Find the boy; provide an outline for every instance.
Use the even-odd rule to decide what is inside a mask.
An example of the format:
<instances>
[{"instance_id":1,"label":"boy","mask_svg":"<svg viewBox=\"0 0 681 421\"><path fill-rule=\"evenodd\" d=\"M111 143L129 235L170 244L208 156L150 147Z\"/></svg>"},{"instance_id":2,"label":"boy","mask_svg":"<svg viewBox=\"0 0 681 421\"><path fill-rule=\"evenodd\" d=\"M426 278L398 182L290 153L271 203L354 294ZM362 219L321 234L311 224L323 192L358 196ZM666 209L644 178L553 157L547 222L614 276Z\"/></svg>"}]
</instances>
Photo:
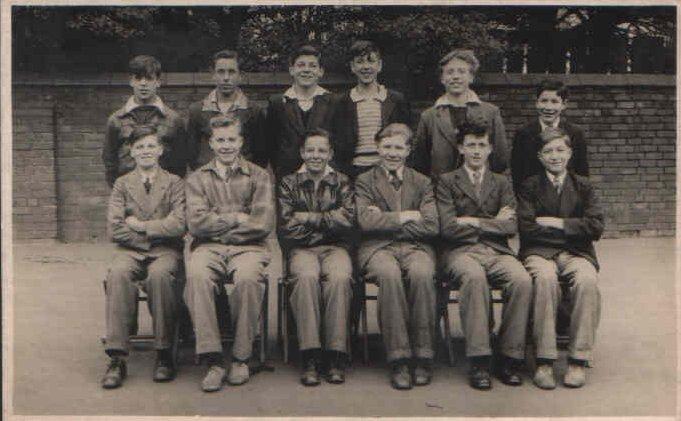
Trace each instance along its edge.
<instances>
[{"instance_id":1,"label":"boy","mask_svg":"<svg viewBox=\"0 0 681 421\"><path fill-rule=\"evenodd\" d=\"M107 389L120 387L127 373L126 358L128 351L130 326L136 324L137 310L137 289L141 288L146 292L153 321L154 346L157 351L153 380L157 382L170 381L175 377L171 349L179 303L177 294L181 291L181 279L177 277L182 258L182 237L185 232L185 193L182 179L160 168L159 160L164 150L154 127L137 127L126 140L129 152L136 165L134 170L118 178L114 184L108 207L108 226L111 238L118 245L105 282L106 300L106 352L111 358L108 369L102 380L102 386Z\"/></svg>"},{"instance_id":2,"label":"boy","mask_svg":"<svg viewBox=\"0 0 681 421\"><path fill-rule=\"evenodd\" d=\"M208 143L210 135L210 121L212 117L223 116L232 119L237 119L241 122L244 141L242 156L246 159L262 167L267 167L267 156L264 144L264 119L261 108L250 101L239 87L241 80L241 76L238 53L231 50L221 50L214 54L211 61L211 73L216 86L204 99L190 105L187 127L188 135L187 153L189 166L194 170L206 164L213 158L213 154Z\"/></svg>"},{"instance_id":3,"label":"boy","mask_svg":"<svg viewBox=\"0 0 681 421\"><path fill-rule=\"evenodd\" d=\"M456 127L467 121L484 121L489 128L489 137L493 151L490 157L490 170L502 174L508 166L508 148L505 129L499 108L489 103L480 100L475 92L469 88L479 67L479 63L472 50L455 49L443 57L439 63L442 83L446 92L438 99L433 106L423 111L417 129L413 159L415 168L423 173L435 176L458 168L461 164L461 158L456 146Z\"/></svg>"},{"instance_id":4,"label":"boy","mask_svg":"<svg viewBox=\"0 0 681 421\"><path fill-rule=\"evenodd\" d=\"M208 370L201 387L206 393L220 390L226 375L215 305L215 294L220 292L227 282L235 284L229 298L230 318L236 334L232 350L232 362L227 380L234 385L244 384L249 378L248 361L252 352L252 342L257 331L265 287L264 272L271 258L265 241L272 229L273 209L272 187L267 171L244 159L240 153L243 141L238 120L231 120L220 116L212 119L209 145L214 153L214 159L191 174L187 180L187 217L189 232L194 238L194 244L187 265L187 285L185 289L185 300L190 312L196 336L196 352L207 362Z\"/></svg>"},{"instance_id":5,"label":"boy","mask_svg":"<svg viewBox=\"0 0 681 421\"><path fill-rule=\"evenodd\" d=\"M380 163L357 177L355 186L358 222L364 237L358 252L358 263L365 279L378 285L379 326L382 333L388 361L392 365L391 386L399 390L411 389L413 384L419 386L429 384L432 377L433 337L435 325L436 291L434 278L435 264L434 250L428 242L437 236L439 222L431 183L429 178L404 165L410 151L412 132L405 124L395 123L383 129L376 138ZM412 377L409 365L415 365Z\"/></svg>"},{"instance_id":6,"label":"boy","mask_svg":"<svg viewBox=\"0 0 681 421\"><path fill-rule=\"evenodd\" d=\"M543 80L536 91L536 101L535 106L539 117L517 131L513 139L511 163L511 171L515 192L519 192L522 182L527 178L545 171L537 157L539 150L543 144L540 138L541 132L548 127L559 127L565 131L571 140L573 155L568 165L568 169L581 176L588 177L589 173L587 158L587 145L584 132L580 127L568 121L561 115L567 106L568 98L568 89L561 81Z\"/></svg>"},{"instance_id":7,"label":"boy","mask_svg":"<svg viewBox=\"0 0 681 421\"><path fill-rule=\"evenodd\" d=\"M293 52L289 59L289 72L293 79L293 85L282 94L273 95L269 99L267 113L267 127L268 131L267 140L269 144L267 148L277 181L298 169L302 163L299 151L304 139L304 133L313 128L330 129L333 113L332 94L317 84L324 73L321 63L321 54L315 47L304 45Z\"/></svg>"},{"instance_id":8,"label":"boy","mask_svg":"<svg viewBox=\"0 0 681 421\"><path fill-rule=\"evenodd\" d=\"M535 286L533 335L537 350L537 367L533 382L542 389L553 389L556 385L551 364L557 359L555 320L562 293L562 287L567 287L571 305L570 339L568 369L563 382L567 387L580 387L586 383L585 367L592 356L596 330L600 316L600 295L597 284L599 268L593 244L602 235L604 227L604 215L595 194L594 188L587 178L568 172L568 164L572 155L571 140L565 131L559 128L548 128L541 133L542 145L537 156L545 171L530 177L524 181L518 196L518 210L520 241L519 255L534 281Z\"/></svg>"},{"instance_id":9,"label":"boy","mask_svg":"<svg viewBox=\"0 0 681 421\"><path fill-rule=\"evenodd\" d=\"M505 301L499 335L500 366L495 367L497 375L503 383L515 386L523 384L518 370L523 364L527 325L532 293L532 280L509 246L508 241L517 231L515 212L515 199L510 182L505 176L489 171L487 161L492 151L487 127L483 124L465 123L457 129L458 148L464 159L463 166L454 171L443 174L438 182L436 194L441 227L441 234L445 242L443 257L444 271L449 282L459 286L461 321L466 340L466 354L471 363L469 382L472 387L478 389L488 389L492 386L489 372L490 358L492 354L490 343L490 324L491 304L488 284L502 286Z\"/></svg>"},{"instance_id":10,"label":"boy","mask_svg":"<svg viewBox=\"0 0 681 421\"><path fill-rule=\"evenodd\" d=\"M380 161L376 147L375 136L382 128L392 123L403 123L409 125L411 121L411 114L409 106L402 93L389 89L378 83L378 76L382 69L381 53L375 44L369 41L357 41L350 47L350 68L357 80L357 85L339 97L334 118L333 130L335 158L334 162L339 170L354 178Z\"/></svg>"},{"instance_id":11,"label":"boy","mask_svg":"<svg viewBox=\"0 0 681 421\"><path fill-rule=\"evenodd\" d=\"M327 380L331 383L344 383L344 364L347 353L348 318L352 294L351 285L353 273L351 260L348 251L350 244L347 238L348 231L354 226L354 197L349 178L327 165L333 155L328 132L322 129L309 131L300 152L304 163L297 172L284 177L279 184L279 236L283 247L288 250L289 281L294 284L290 300L297 326L298 340L303 362L302 385L313 386L320 384L319 367L322 348L320 337L321 324L324 332L324 352L329 368Z\"/></svg>"},{"instance_id":12,"label":"boy","mask_svg":"<svg viewBox=\"0 0 681 421\"><path fill-rule=\"evenodd\" d=\"M157 93L161 83L161 64L156 58L144 55L133 57L129 64L130 84L133 90L133 94L127 101L123 107L112 114L108 120L102 155L105 171L105 177L108 184L111 188L117 178L135 169L135 161L130 155L130 146L129 140L135 127L144 125L156 127L158 137L163 145L163 154L159 161L161 167L174 174L183 177L186 171L185 146L185 134L184 123L178 114L164 103Z\"/></svg>"}]
</instances>

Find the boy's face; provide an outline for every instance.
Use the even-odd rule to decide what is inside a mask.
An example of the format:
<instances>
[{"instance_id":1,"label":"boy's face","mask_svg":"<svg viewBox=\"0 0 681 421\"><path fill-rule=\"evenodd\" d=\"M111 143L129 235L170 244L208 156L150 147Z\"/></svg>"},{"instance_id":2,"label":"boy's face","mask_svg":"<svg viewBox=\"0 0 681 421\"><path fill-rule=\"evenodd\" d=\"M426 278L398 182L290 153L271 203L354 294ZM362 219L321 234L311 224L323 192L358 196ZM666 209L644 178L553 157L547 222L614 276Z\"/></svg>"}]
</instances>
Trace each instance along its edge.
<instances>
[{"instance_id":1,"label":"boy's face","mask_svg":"<svg viewBox=\"0 0 681 421\"><path fill-rule=\"evenodd\" d=\"M216 86L220 93L226 96L232 95L240 83L240 72L238 66L237 60L233 58L220 58L215 62L213 70L213 79L216 84Z\"/></svg>"},{"instance_id":2,"label":"boy's face","mask_svg":"<svg viewBox=\"0 0 681 421\"><path fill-rule=\"evenodd\" d=\"M324 73L323 69L320 64L316 56L312 55L301 55L295 59L294 63L289 68L289 72L293 79L295 85L302 87L311 87L316 86Z\"/></svg>"},{"instance_id":3,"label":"boy's face","mask_svg":"<svg viewBox=\"0 0 681 421\"><path fill-rule=\"evenodd\" d=\"M210 148L214 151L216 157L223 165L230 165L234 163L239 156L243 143L243 139L240 132L240 127L237 125L233 125L226 127L219 127L213 128L209 143Z\"/></svg>"},{"instance_id":4,"label":"boy's face","mask_svg":"<svg viewBox=\"0 0 681 421\"><path fill-rule=\"evenodd\" d=\"M567 165L572 154L572 149L567 145L565 137L554 139L544 145L538 153L538 158L546 170L552 174L558 175L563 173L567 170Z\"/></svg>"},{"instance_id":5,"label":"boy's face","mask_svg":"<svg viewBox=\"0 0 681 421\"><path fill-rule=\"evenodd\" d=\"M396 135L384 138L379 141L377 145L379 155L385 168L389 170L396 170L404 166L406 159L410 152L410 146L405 136L397 133Z\"/></svg>"},{"instance_id":6,"label":"boy's face","mask_svg":"<svg viewBox=\"0 0 681 421\"><path fill-rule=\"evenodd\" d=\"M132 88L135 99L139 102L145 102L151 100L156 96L158 88L160 87L160 79L155 76L145 76L131 75L129 84Z\"/></svg>"},{"instance_id":7,"label":"boy's face","mask_svg":"<svg viewBox=\"0 0 681 421\"><path fill-rule=\"evenodd\" d=\"M301 156L309 172L315 174L319 174L323 172L332 156L332 152L329 141L326 137L320 136L311 136L306 139L301 151Z\"/></svg>"},{"instance_id":8,"label":"boy's face","mask_svg":"<svg viewBox=\"0 0 681 421\"><path fill-rule=\"evenodd\" d=\"M145 136L135 141L131 147L130 154L138 168L149 169L158 165L158 162L163 152L163 149L156 134L151 135Z\"/></svg>"},{"instance_id":9,"label":"boy's face","mask_svg":"<svg viewBox=\"0 0 681 421\"><path fill-rule=\"evenodd\" d=\"M454 58L442 67L441 82L445 88L446 92L452 95L461 95L467 91L474 78L470 64L458 58Z\"/></svg>"},{"instance_id":10,"label":"boy's face","mask_svg":"<svg viewBox=\"0 0 681 421\"><path fill-rule=\"evenodd\" d=\"M357 78L359 83L368 85L376 82L378 75L382 69L382 61L379 55L372 51L371 53L356 57L350 62L350 67L352 72Z\"/></svg>"},{"instance_id":11,"label":"boy's face","mask_svg":"<svg viewBox=\"0 0 681 421\"><path fill-rule=\"evenodd\" d=\"M557 91L544 90L537 98L536 103L536 108L541 121L548 125L552 125L566 107L566 102L557 93Z\"/></svg>"},{"instance_id":12,"label":"boy's face","mask_svg":"<svg viewBox=\"0 0 681 421\"><path fill-rule=\"evenodd\" d=\"M488 134L484 134L479 136L472 134L466 134L461 144L461 153L463 156L465 165L471 169L476 170L480 169L484 167L492 150L489 140Z\"/></svg>"}]
</instances>

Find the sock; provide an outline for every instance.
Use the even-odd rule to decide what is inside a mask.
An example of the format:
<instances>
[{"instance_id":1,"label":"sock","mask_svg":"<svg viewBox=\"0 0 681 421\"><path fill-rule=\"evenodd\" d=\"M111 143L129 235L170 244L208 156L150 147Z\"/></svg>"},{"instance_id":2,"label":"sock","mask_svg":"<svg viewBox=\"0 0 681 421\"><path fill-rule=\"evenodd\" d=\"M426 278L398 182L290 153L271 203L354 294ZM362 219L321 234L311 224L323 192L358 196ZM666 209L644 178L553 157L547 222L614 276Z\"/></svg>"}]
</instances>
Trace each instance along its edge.
<instances>
[{"instance_id":1,"label":"sock","mask_svg":"<svg viewBox=\"0 0 681 421\"><path fill-rule=\"evenodd\" d=\"M588 365L588 361L587 360L583 360L571 358L568 359L569 364L579 365L580 366L585 367Z\"/></svg>"},{"instance_id":2,"label":"sock","mask_svg":"<svg viewBox=\"0 0 681 421\"><path fill-rule=\"evenodd\" d=\"M203 354L205 360L208 366L219 366L224 368L224 358L222 354L223 353L219 353L215 352L216 353L209 353Z\"/></svg>"},{"instance_id":3,"label":"sock","mask_svg":"<svg viewBox=\"0 0 681 421\"><path fill-rule=\"evenodd\" d=\"M536 364L537 366L542 365L547 365L552 366L554 361L553 359L539 358L536 359Z\"/></svg>"},{"instance_id":4,"label":"sock","mask_svg":"<svg viewBox=\"0 0 681 421\"><path fill-rule=\"evenodd\" d=\"M171 363L172 361L172 354L170 349L166 348L165 349L161 349L157 350L157 359L160 361L167 363Z\"/></svg>"},{"instance_id":5,"label":"sock","mask_svg":"<svg viewBox=\"0 0 681 421\"><path fill-rule=\"evenodd\" d=\"M126 351L120 350L110 349L112 350L107 350L105 351L109 357L113 360L114 359L121 360L125 360L128 354Z\"/></svg>"},{"instance_id":6,"label":"sock","mask_svg":"<svg viewBox=\"0 0 681 421\"><path fill-rule=\"evenodd\" d=\"M474 357L470 357L470 362L472 366L484 368L488 368L490 364L491 357L489 356L476 356Z\"/></svg>"}]
</instances>

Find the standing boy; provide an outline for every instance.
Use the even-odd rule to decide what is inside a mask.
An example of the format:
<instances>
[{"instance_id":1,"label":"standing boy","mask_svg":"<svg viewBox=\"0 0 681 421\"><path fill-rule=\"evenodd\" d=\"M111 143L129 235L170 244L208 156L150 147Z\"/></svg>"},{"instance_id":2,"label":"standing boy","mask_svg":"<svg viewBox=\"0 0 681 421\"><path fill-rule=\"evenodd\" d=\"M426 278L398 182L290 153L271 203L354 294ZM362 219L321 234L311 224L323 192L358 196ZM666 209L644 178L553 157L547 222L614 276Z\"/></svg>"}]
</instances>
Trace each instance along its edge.
<instances>
[{"instance_id":1,"label":"standing boy","mask_svg":"<svg viewBox=\"0 0 681 421\"><path fill-rule=\"evenodd\" d=\"M483 121L489 128L489 137L493 151L490 156L490 170L501 173L507 169L509 154L505 130L499 108L492 104L480 100L475 92L469 88L480 65L472 50L454 49L439 61L441 82L445 89L445 94L440 97L433 106L423 111L417 129L414 154L414 166L421 172L435 176L458 168L461 164L461 156L456 147L456 127L467 121Z\"/></svg>"},{"instance_id":2,"label":"standing boy","mask_svg":"<svg viewBox=\"0 0 681 421\"><path fill-rule=\"evenodd\" d=\"M211 73L216 86L204 99L190 105L187 127L188 137L187 153L189 166L194 170L204 165L214 158L209 144L210 132L210 121L213 117L222 116L233 120L238 119L241 123L244 142L242 149L242 156L248 160L262 167L266 167L268 162L264 142L264 118L262 109L249 100L240 88L241 76L238 54L231 50L221 50L213 55L211 62Z\"/></svg>"},{"instance_id":3,"label":"standing boy","mask_svg":"<svg viewBox=\"0 0 681 421\"><path fill-rule=\"evenodd\" d=\"M392 365L391 384L394 388L402 390L430 383L432 376L433 338L435 326L436 291L434 278L435 266L434 250L428 242L437 236L439 222L430 178L404 165L410 151L412 131L404 124L394 123L383 129L376 138L377 147L381 162L358 177L355 185L358 220L363 237L358 253L358 263L365 280L378 284L378 316L388 361ZM409 367L414 365L413 376Z\"/></svg>"},{"instance_id":4,"label":"standing boy","mask_svg":"<svg viewBox=\"0 0 681 421\"><path fill-rule=\"evenodd\" d=\"M298 340L303 362L302 384L308 386L319 385L319 365L323 348L329 368L327 380L331 383L344 383L344 361L347 356L348 317L351 303L352 264L348 250L350 246L347 235L354 224L354 197L349 178L330 167L328 163L333 154L328 133L322 129L309 131L300 152L304 163L295 173L285 176L279 184L279 231L282 247L288 251L289 281L294 284L290 300L297 326ZM324 345L320 339L320 327L324 333Z\"/></svg>"},{"instance_id":5,"label":"standing boy","mask_svg":"<svg viewBox=\"0 0 681 421\"><path fill-rule=\"evenodd\" d=\"M556 385L553 373L553 363L558 357L556 345L556 314L564 288L568 291L571 308L570 336L568 369L563 382L567 387L582 387L586 380L585 368L592 355L596 331L600 316L600 294L597 284L599 267L593 244L602 235L604 227L604 216L593 187L587 178L575 174L567 170L572 153L571 140L565 131L559 128L548 128L541 133L543 144L538 153L538 158L545 170L541 173L530 177L524 181L518 195L518 210L520 241L520 257L534 281L535 286L533 335L537 350L537 367L533 382L542 389L553 389Z\"/></svg>"},{"instance_id":6,"label":"standing boy","mask_svg":"<svg viewBox=\"0 0 681 421\"><path fill-rule=\"evenodd\" d=\"M267 113L267 137L269 157L277 180L295 171L301 166L302 162L299 152L304 140L304 136L307 131L314 128L330 129L333 115L333 105L332 94L317 84L325 72L322 67L320 52L314 47L306 45L295 50L289 59L289 72L293 79L293 85L282 94L273 95L269 99Z\"/></svg>"},{"instance_id":7,"label":"standing boy","mask_svg":"<svg viewBox=\"0 0 681 421\"><path fill-rule=\"evenodd\" d=\"M462 325L466 340L466 354L471 363L469 382L472 387L478 389L488 389L492 386L489 371L492 349L490 343L490 325L491 303L488 283L503 288L504 307L499 335L500 364L495 367L498 376L503 383L514 386L523 383L519 373L523 362L528 318L532 293L532 280L509 246L508 241L517 231L515 211L516 203L510 181L504 176L488 170L487 159L492 152L487 127L482 124L466 123L458 128L458 148L464 159L464 164L457 170L443 174L438 182L436 194L441 227L441 234L445 242L443 265L449 283L459 286L460 309Z\"/></svg>"},{"instance_id":8,"label":"standing boy","mask_svg":"<svg viewBox=\"0 0 681 421\"><path fill-rule=\"evenodd\" d=\"M266 246L266 239L272 229L273 211L272 187L267 171L245 159L239 154L243 143L239 121L216 116L211 122L210 147L214 153L215 158L191 174L187 180L187 219L189 231L194 238L194 246L187 263L187 285L185 291L185 299L191 315L196 336L196 353L202 356L208 365L208 371L202 382L202 389L207 392L220 390L226 375L215 305L215 293L224 293L225 283L234 283L234 288L229 297L230 319L234 327L235 337L232 349L232 362L227 380L234 385L244 384L249 378L248 361L251 356L254 337L257 331L265 287L265 270L270 260L270 254Z\"/></svg>"},{"instance_id":9,"label":"standing boy","mask_svg":"<svg viewBox=\"0 0 681 421\"><path fill-rule=\"evenodd\" d=\"M157 135L163 146L163 153L159 161L161 167L174 174L183 177L186 170L185 135L184 123L178 114L164 103L157 93L161 83L161 64L155 57L144 55L133 57L129 64L130 85L133 90L133 94L127 101L123 107L113 113L108 120L102 155L105 171L105 177L108 184L111 188L117 178L135 169L135 162L130 153L130 139L134 129L139 126L155 126Z\"/></svg>"},{"instance_id":10,"label":"standing boy","mask_svg":"<svg viewBox=\"0 0 681 421\"><path fill-rule=\"evenodd\" d=\"M357 80L357 85L339 97L334 118L333 131L335 156L334 162L339 170L354 178L379 162L380 158L377 151L375 136L382 128L392 123L403 123L409 125L411 121L409 105L403 94L379 84L377 78L382 69L382 61L380 51L374 43L362 40L354 43L350 49L350 68Z\"/></svg>"},{"instance_id":11,"label":"standing boy","mask_svg":"<svg viewBox=\"0 0 681 421\"><path fill-rule=\"evenodd\" d=\"M109 389L121 386L127 372L125 357L128 353L130 327L136 324L138 287L146 292L153 321L154 343L157 354L153 380L157 382L170 381L176 376L171 350L178 308L181 277L177 276L181 263L182 237L185 232L185 193L182 179L160 168L159 160L163 153L163 146L154 127L137 127L126 140L129 153L136 165L135 169L117 179L114 184L108 207L108 228L112 239L118 245L105 282L106 300L106 352L111 358L108 369L102 380L102 387Z\"/></svg>"},{"instance_id":12,"label":"standing boy","mask_svg":"<svg viewBox=\"0 0 681 421\"><path fill-rule=\"evenodd\" d=\"M573 153L568 165L568 170L585 177L589 175L587 156L587 145L583 129L567 120L562 114L568 104L568 88L560 81L543 80L536 91L536 102L535 106L539 117L517 131L513 140L511 159L511 171L515 193L519 193L522 182L530 176L545 172L544 168L537 157L539 150L543 145L540 135L542 131L549 127L560 128L565 131L570 138Z\"/></svg>"}]
</instances>

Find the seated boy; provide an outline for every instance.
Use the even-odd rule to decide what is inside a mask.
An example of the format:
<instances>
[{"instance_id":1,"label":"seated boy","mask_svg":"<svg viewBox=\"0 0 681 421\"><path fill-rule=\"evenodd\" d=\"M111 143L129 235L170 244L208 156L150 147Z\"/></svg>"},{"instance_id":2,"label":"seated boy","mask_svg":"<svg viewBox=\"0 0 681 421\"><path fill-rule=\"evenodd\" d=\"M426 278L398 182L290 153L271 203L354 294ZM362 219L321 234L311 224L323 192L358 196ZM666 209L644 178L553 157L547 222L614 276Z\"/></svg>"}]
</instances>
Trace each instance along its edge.
<instances>
[{"instance_id":1,"label":"seated boy","mask_svg":"<svg viewBox=\"0 0 681 421\"><path fill-rule=\"evenodd\" d=\"M322 129L308 131L300 152L304 163L296 173L285 176L279 184L279 235L282 247L288 250L289 279L294 284L290 300L297 327L298 340L303 362L302 385L311 386L320 384L319 374L320 350L324 350L329 369L327 380L331 383L344 383L344 364L347 353L348 318L351 301L352 264L348 251L350 244L347 235L354 224L354 197L349 178L327 165L333 154L328 133ZM324 333L323 345L320 337L320 327Z\"/></svg>"},{"instance_id":2,"label":"seated boy","mask_svg":"<svg viewBox=\"0 0 681 421\"><path fill-rule=\"evenodd\" d=\"M533 382L542 389L553 389L556 385L551 364L558 358L556 343L556 317L564 286L568 291L571 310L569 357L568 369L563 382L567 387L582 387L586 379L585 367L592 356L596 330L600 316L600 294L597 284L599 268L593 244L602 235L604 227L604 216L593 187L587 178L575 174L567 170L572 153L571 141L566 132L559 128L547 128L541 135L542 145L537 156L546 171L524 180L518 196L518 212L520 239L519 255L535 283L533 335L537 350L537 367Z\"/></svg>"},{"instance_id":3,"label":"seated boy","mask_svg":"<svg viewBox=\"0 0 681 421\"><path fill-rule=\"evenodd\" d=\"M262 167L267 166L267 155L264 144L264 116L261 108L249 100L240 88L241 74L237 52L230 50L221 50L212 56L210 71L216 86L204 99L190 105L187 127L187 147L188 163L193 171L207 163L214 157L208 143L210 135L210 121L212 117L223 116L232 119L237 119L241 122L244 142L241 153L244 158Z\"/></svg>"},{"instance_id":4,"label":"seated boy","mask_svg":"<svg viewBox=\"0 0 681 421\"><path fill-rule=\"evenodd\" d=\"M435 176L458 168L461 164L461 157L456 147L456 127L467 121L485 121L489 129L489 137L493 151L490 157L490 170L500 173L504 172L508 165L508 148L505 129L499 108L492 104L480 100L475 92L469 88L480 65L472 50L455 49L443 57L439 62L441 81L445 89L445 94L440 97L433 106L422 112L416 134L413 159L415 168L423 173Z\"/></svg>"},{"instance_id":5,"label":"seated boy","mask_svg":"<svg viewBox=\"0 0 681 421\"><path fill-rule=\"evenodd\" d=\"M202 389L207 392L220 390L226 376L221 339L215 305L215 293L224 293L225 283L234 283L234 288L228 297L231 320L235 337L232 349L232 360L228 380L230 384L237 385L247 382L249 378L248 360L251 356L254 337L257 331L265 288L265 270L270 261L270 254L266 245L266 239L272 229L274 205L272 195L272 186L267 171L240 156L243 141L238 120L215 117L211 122L210 146L214 153L215 158L191 174L187 180L187 220L189 231L194 238L194 243L187 262L187 284L185 290L185 300L193 322L196 338L196 352L207 362L208 370L202 382Z\"/></svg>"},{"instance_id":6,"label":"seated boy","mask_svg":"<svg viewBox=\"0 0 681 421\"><path fill-rule=\"evenodd\" d=\"M380 159L376 148L375 137L380 129L392 123L403 123L409 125L411 121L411 114L409 106L402 93L389 89L378 83L378 76L382 69L382 61L380 52L376 45L370 41L359 40L350 47L350 68L357 80L357 85L339 97L334 116L333 131L335 157L334 162L338 169L353 178L378 163Z\"/></svg>"},{"instance_id":7,"label":"seated boy","mask_svg":"<svg viewBox=\"0 0 681 421\"><path fill-rule=\"evenodd\" d=\"M105 169L105 175L108 185L112 187L116 178L129 172L135 168L135 162L130 153L130 144L129 140L135 127L143 125L156 127L157 136L163 145L163 154L159 161L160 167L183 178L186 170L185 145L185 133L184 123L178 113L167 106L157 94L161 81L161 64L155 57L141 55L133 58L129 63L130 85L133 90L133 94L121 109L114 112L108 119L102 157Z\"/></svg>"},{"instance_id":8,"label":"seated boy","mask_svg":"<svg viewBox=\"0 0 681 421\"><path fill-rule=\"evenodd\" d=\"M543 144L540 137L542 131L548 127L559 127L567 133L571 141L573 153L568 165L568 170L585 177L589 176L589 169L587 159L587 145L583 129L568 121L562 114L568 104L568 89L561 81L543 80L536 91L536 101L535 106L539 116L517 131L513 140L511 158L511 174L513 178L514 190L518 195L522 182L528 177L545 172L544 168L537 157L539 150Z\"/></svg>"},{"instance_id":9,"label":"seated boy","mask_svg":"<svg viewBox=\"0 0 681 421\"><path fill-rule=\"evenodd\" d=\"M293 80L293 85L283 93L274 95L269 98L267 113L267 137L269 157L277 180L295 171L301 166L302 162L299 152L304 140L304 136L307 131L314 128L330 129L333 117L334 103L330 92L318 85L324 73L321 61L321 53L314 47L306 45L295 50L289 59L289 72Z\"/></svg>"},{"instance_id":10,"label":"seated boy","mask_svg":"<svg viewBox=\"0 0 681 421\"><path fill-rule=\"evenodd\" d=\"M457 135L458 147L464 159L464 165L456 170L442 175L438 182L436 193L442 236L444 240L443 267L449 283L459 286L460 309L462 325L466 341L466 355L471 360L470 385L477 389L488 389L492 386L489 371L489 367L492 350L490 343L490 316L492 309L488 284L503 287L504 306L499 334L500 365L495 367L498 376L503 383L510 385L519 385L523 382L518 371L523 363L528 317L532 293L532 283L530 277L509 246L508 241L517 231L515 212L516 203L511 184L507 178L488 169L487 160L492 151L485 123L468 122L459 127Z\"/></svg>"},{"instance_id":11,"label":"seated boy","mask_svg":"<svg viewBox=\"0 0 681 421\"><path fill-rule=\"evenodd\" d=\"M102 380L102 387L109 389L121 386L127 371L125 357L128 353L130 328L137 323L137 301L138 287L146 292L153 321L154 343L157 354L153 380L159 382L173 380L175 373L171 352L172 341L179 305L180 281L177 276L182 264L182 237L185 232L185 200L184 181L160 168L159 159L164 152L158 134L153 127L138 127L127 139L129 152L136 165L134 170L117 179L113 187L108 208L108 228L112 239L118 245L105 281L106 299L106 352L111 358L109 366Z\"/></svg>"},{"instance_id":12,"label":"seated boy","mask_svg":"<svg viewBox=\"0 0 681 421\"><path fill-rule=\"evenodd\" d=\"M355 184L358 221L363 237L358 253L358 263L365 280L376 283L379 287L378 300L378 316L388 361L392 365L391 384L396 389L411 389L413 384L424 385L430 383L432 376L433 340L435 325L436 291L434 278L435 266L434 250L428 242L437 236L439 222L431 183L428 177L404 165L410 150L412 131L404 124L394 123L383 129L376 137L378 152L381 159L379 164L358 176ZM414 365L413 378L409 365Z\"/></svg>"}]
</instances>

